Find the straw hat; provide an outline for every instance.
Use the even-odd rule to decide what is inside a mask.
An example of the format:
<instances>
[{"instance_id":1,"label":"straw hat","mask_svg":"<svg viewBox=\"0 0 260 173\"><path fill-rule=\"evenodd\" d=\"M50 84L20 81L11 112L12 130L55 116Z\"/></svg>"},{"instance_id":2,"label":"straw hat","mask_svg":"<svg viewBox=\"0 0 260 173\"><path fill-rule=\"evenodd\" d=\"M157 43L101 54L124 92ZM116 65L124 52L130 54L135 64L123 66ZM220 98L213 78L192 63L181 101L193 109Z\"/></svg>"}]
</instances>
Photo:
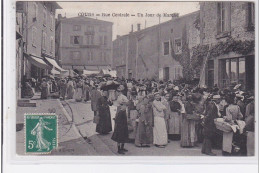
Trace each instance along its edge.
<instances>
[{"instance_id":1,"label":"straw hat","mask_svg":"<svg viewBox=\"0 0 260 173\"><path fill-rule=\"evenodd\" d=\"M117 89L117 91L123 91L125 89L123 85L120 85Z\"/></svg>"}]
</instances>

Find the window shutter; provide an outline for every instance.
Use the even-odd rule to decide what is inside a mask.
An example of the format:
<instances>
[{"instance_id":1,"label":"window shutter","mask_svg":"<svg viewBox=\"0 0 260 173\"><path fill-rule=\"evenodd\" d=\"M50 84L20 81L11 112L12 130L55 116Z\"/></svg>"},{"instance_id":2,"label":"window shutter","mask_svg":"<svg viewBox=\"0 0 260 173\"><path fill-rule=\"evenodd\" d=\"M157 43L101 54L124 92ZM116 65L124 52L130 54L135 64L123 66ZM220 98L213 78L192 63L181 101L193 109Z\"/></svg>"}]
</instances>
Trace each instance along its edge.
<instances>
[{"instance_id":1,"label":"window shutter","mask_svg":"<svg viewBox=\"0 0 260 173\"><path fill-rule=\"evenodd\" d=\"M104 44L102 42L102 36L100 36L99 39L100 45Z\"/></svg>"},{"instance_id":2,"label":"window shutter","mask_svg":"<svg viewBox=\"0 0 260 173\"><path fill-rule=\"evenodd\" d=\"M74 42L74 36L70 36L70 43L73 44Z\"/></svg>"},{"instance_id":3,"label":"window shutter","mask_svg":"<svg viewBox=\"0 0 260 173\"><path fill-rule=\"evenodd\" d=\"M219 2L217 2L217 33L218 35L221 31L221 3Z\"/></svg>"},{"instance_id":4,"label":"window shutter","mask_svg":"<svg viewBox=\"0 0 260 173\"><path fill-rule=\"evenodd\" d=\"M70 56L72 60L73 58L73 51L70 51Z\"/></svg>"},{"instance_id":5,"label":"window shutter","mask_svg":"<svg viewBox=\"0 0 260 173\"><path fill-rule=\"evenodd\" d=\"M225 25L226 31L231 31L231 2L224 2L225 7L226 11L225 21Z\"/></svg>"},{"instance_id":6,"label":"window shutter","mask_svg":"<svg viewBox=\"0 0 260 173\"><path fill-rule=\"evenodd\" d=\"M107 36L104 36L104 45L108 44L107 43Z\"/></svg>"},{"instance_id":7,"label":"window shutter","mask_svg":"<svg viewBox=\"0 0 260 173\"><path fill-rule=\"evenodd\" d=\"M91 52L91 58L93 62L93 57L94 55L92 51Z\"/></svg>"},{"instance_id":8,"label":"window shutter","mask_svg":"<svg viewBox=\"0 0 260 173\"><path fill-rule=\"evenodd\" d=\"M94 35L91 35L91 44L94 45Z\"/></svg>"},{"instance_id":9,"label":"window shutter","mask_svg":"<svg viewBox=\"0 0 260 173\"><path fill-rule=\"evenodd\" d=\"M79 38L79 45L83 45L83 37L81 35Z\"/></svg>"}]
</instances>

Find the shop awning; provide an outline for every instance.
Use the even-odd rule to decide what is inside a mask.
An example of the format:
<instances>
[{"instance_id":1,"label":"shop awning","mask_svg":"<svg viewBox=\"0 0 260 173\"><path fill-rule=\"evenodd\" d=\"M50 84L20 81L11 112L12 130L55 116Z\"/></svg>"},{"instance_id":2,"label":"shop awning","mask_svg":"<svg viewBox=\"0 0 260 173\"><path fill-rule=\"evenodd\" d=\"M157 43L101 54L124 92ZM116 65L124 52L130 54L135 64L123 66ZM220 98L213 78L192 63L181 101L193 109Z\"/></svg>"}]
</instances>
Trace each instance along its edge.
<instances>
[{"instance_id":1,"label":"shop awning","mask_svg":"<svg viewBox=\"0 0 260 173\"><path fill-rule=\"evenodd\" d=\"M66 71L66 70L60 67L55 60L47 57L44 58L47 60L52 66L53 64L53 68L54 67L59 71Z\"/></svg>"},{"instance_id":2,"label":"shop awning","mask_svg":"<svg viewBox=\"0 0 260 173\"><path fill-rule=\"evenodd\" d=\"M62 65L62 68L68 70L72 69L72 66L70 65Z\"/></svg>"},{"instance_id":3,"label":"shop awning","mask_svg":"<svg viewBox=\"0 0 260 173\"><path fill-rule=\"evenodd\" d=\"M117 74L115 70L112 70L102 69L100 73L104 75L107 74L112 76L110 77L116 77Z\"/></svg>"},{"instance_id":4,"label":"shop awning","mask_svg":"<svg viewBox=\"0 0 260 173\"><path fill-rule=\"evenodd\" d=\"M52 74L57 75L61 74L61 72L60 72L54 68L51 70L51 72Z\"/></svg>"},{"instance_id":5,"label":"shop awning","mask_svg":"<svg viewBox=\"0 0 260 173\"><path fill-rule=\"evenodd\" d=\"M29 54L24 53L25 56L28 60L29 61L34 65L37 67L44 69L48 69L51 70L52 68L44 62L43 58L34 56Z\"/></svg>"},{"instance_id":6,"label":"shop awning","mask_svg":"<svg viewBox=\"0 0 260 173\"><path fill-rule=\"evenodd\" d=\"M88 75L95 74L99 74L99 71L93 71L87 70L83 70L83 75Z\"/></svg>"},{"instance_id":7,"label":"shop awning","mask_svg":"<svg viewBox=\"0 0 260 173\"><path fill-rule=\"evenodd\" d=\"M75 69L80 70L84 70L84 66L78 65L73 65L72 68Z\"/></svg>"}]
</instances>

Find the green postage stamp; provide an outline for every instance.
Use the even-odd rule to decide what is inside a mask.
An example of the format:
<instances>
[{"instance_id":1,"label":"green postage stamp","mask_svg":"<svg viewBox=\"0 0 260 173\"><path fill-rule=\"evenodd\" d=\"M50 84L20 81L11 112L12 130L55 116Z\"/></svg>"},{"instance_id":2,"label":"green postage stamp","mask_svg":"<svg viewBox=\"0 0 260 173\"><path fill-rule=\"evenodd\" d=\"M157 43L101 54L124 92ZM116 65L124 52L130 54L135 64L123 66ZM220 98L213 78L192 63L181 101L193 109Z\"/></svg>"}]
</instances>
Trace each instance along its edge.
<instances>
[{"instance_id":1,"label":"green postage stamp","mask_svg":"<svg viewBox=\"0 0 260 173\"><path fill-rule=\"evenodd\" d=\"M58 135L58 133L57 135L58 129L57 116L54 114L25 114L25 144L25 152L28 154L46 154L50 153L53 149L57 147L58 143L57 139Z\"/></svg>"}]
</instances>

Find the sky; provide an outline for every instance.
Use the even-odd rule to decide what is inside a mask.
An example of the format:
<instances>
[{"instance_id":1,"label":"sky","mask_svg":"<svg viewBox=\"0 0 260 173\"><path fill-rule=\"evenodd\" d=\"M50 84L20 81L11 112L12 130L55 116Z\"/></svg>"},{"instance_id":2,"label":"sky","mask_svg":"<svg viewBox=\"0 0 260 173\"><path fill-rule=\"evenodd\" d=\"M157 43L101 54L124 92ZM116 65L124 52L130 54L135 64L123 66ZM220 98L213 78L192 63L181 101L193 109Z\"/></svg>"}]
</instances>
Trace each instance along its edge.
<instances>
[{"instance_id":1,"label":"sky","mask_svg":"<svg viewBox=\"0 0 260 173\"><path fill-rule=\"evenodd\" d=\"M128 34L131 30L131 25L134 24L134 31L138 30L137 29L137 23L141 23L141 29L155 25L165 21L171 20L171 16L166 17L163 13L171 14L175 13L179 13L180 16L199 10L199 2L57 2L63 9L57 9L56 16L61 13L63 17L65 14L67 18L74 17L78 16L79 14L86 13L91 13L95 15L90 17L93 18L113 22L113 41L117 35L123 35ZM116 14L122 13L121 14L129 13L130 17L112 17L113 13ZM96 16L96 14L106 13L111 15L108 17ZM144 17L138 17L138 13L142 13ZM146 13L154 15L146 16L145 17ZM157 17L159 13L162 17ZM131 14L136 15L132 17Z\"/></svg>"}]
</instances>

